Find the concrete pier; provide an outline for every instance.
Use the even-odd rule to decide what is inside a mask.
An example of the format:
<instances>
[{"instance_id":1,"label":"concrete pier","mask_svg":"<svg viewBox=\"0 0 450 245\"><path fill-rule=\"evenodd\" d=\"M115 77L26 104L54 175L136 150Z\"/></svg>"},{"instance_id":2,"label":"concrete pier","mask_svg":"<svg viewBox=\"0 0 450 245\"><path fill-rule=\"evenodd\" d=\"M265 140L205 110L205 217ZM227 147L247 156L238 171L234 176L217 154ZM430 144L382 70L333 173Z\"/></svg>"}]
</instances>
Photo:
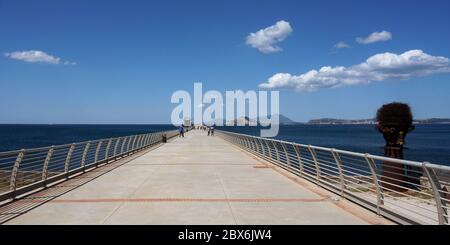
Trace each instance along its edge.
<instances>
[{"instance_id":1,"label":"concrete pier","mask_svg":"<svg viewBox=\"0 0 450 245\"><path fill-rule=\"evenodd\" d=\"M217 136L208 137L204 131L193 131L186 134L186 138L176 138L165 144L100 168L54 186L2 208L2 215L13 215L5 224L227 224L387 224L391 223L366 210L291 174L245 152Z\"/></svg>"}]
</instances>

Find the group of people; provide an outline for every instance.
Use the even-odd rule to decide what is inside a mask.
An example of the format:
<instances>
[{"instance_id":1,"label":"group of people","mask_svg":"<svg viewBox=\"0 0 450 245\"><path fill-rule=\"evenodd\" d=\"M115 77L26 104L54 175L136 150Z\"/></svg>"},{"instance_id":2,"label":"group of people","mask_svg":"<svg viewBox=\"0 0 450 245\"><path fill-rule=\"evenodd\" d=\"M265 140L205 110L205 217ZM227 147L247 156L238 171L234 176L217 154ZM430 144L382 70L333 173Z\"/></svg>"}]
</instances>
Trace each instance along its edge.
<instances>
[{"instance_id":1,"label":"group of people","mask_svg":"<svg viewBox=\"0 0 450 245\"><path fill-rule=\"evenodd\" d=\"M191 126L191 130L194 129L198 130L202 130L207 131L207 135L210 136L214 136L214 127L212 126ZM178 130L179 132L179 137L184 137L185 129L183 125L181 125Z\"/></svg>"},{"instance_id":2,"label":"group of people","mask_svg":"<svg viewBox=\"0 0 450 245\"><path fill-rule=\"evenodd\" d=\"M200 125L198 126L192 126L192 129L196 130L200 130L207 131L207 135L210 136L214 136L214 126L210 126Z\"/></svg>"}]
</instances>

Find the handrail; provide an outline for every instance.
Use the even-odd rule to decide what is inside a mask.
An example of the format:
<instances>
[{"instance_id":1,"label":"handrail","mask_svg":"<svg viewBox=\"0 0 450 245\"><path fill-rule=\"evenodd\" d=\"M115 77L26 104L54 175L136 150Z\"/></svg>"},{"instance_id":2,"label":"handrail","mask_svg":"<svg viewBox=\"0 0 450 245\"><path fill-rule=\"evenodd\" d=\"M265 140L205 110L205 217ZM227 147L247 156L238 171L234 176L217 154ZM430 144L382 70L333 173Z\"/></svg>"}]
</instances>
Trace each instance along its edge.
<instances>
[{"instance_id":1,"label":"handrail","mask_svg":"<svg viewBox=\"0 0 450 245\"><path fill-rule=\"evenodd\" d=\"M19 196L30 192L40 188L46 187L50 184L58 181L68 179L72 176L80 172L84 172L138 152L162 142L164 134L168 140L179 134L177 130L157 132L102 139L45 147L26 149L4 152L0 152L0 203L12 201Z\"/></svg>"},{"instance_id":2,"label":"handrail","mask_svg":"<svg viewBox=\"0 0 450 245\"><path fill-rule=\"evenodd\" d=\"M217 129L218 136L249 152L338 195L342 198L352 201L378 214L401 224L433 224L448 225L450 194L450 167L436 164L391 158L369 154L303 144L242 134ZM389 163L389 167L383 167L385 163Z\"/></svg>"},{"instance_id":3,"label":"handrail","mask_svg":"<svg viewBox=\"0 0 450 245\"><path fill-rule=\"evenodd\" d=\"M374 159L383 161L386 160L397 163L406 164L412 166L418 167L422 167L422 162L400 159L392 158L365 153L361 153L344 150L332 148L310 145L303 144L299 143L280 140L276 139L272 139L256 136L243 134L227 131L219 130L215 130L221 132L226 132L227 134L231 134L250 137L257 139L269 140L274 142L283 143L304 147L308 148L310 146L314 149L319 150L331 151L332 150L336 151L337 153L341 153L355 156L364 157L367 155ZM428 166L434 168L442 170L450 171L450 166L448 166L437 164L428 163Z\"/></svg>"}]
</instances>

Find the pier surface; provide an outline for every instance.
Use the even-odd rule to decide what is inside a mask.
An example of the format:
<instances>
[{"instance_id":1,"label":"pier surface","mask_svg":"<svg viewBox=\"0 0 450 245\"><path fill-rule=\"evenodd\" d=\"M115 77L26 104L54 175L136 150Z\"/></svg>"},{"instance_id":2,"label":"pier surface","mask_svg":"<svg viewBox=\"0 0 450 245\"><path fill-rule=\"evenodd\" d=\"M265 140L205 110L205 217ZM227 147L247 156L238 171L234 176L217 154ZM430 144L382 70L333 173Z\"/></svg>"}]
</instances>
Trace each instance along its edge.
<instances>
[{"instance_id":1,"label":"pier surface","mask_svg":"<svg viewBox=\"0 0 450 245\"><path fill-rule=\"evenodd\" d=\"M358 206L336 196L243 151L217 136L207 136L205 131L193 131L186 134L186 138L176 138L154 149L147 150L130 157L94 170L52 187L17 202L14 217L5 224L226 224L385 224L389 222Z\"/></svg>"}]
</instances>

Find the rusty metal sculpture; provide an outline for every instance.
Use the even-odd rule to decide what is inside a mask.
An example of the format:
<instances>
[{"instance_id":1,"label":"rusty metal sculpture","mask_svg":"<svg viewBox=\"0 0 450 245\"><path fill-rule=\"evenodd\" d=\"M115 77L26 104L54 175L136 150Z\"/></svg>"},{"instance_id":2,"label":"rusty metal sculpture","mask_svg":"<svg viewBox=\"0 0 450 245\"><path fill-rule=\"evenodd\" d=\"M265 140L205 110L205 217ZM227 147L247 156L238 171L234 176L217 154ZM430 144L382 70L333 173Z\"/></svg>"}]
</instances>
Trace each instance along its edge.
<instances>
[{"instance_id":1,"label":"rusty metal sculpture","mask_svg":"<svg viewBox=\"0 0 450 245\"><path fill-rule=\"evenodd\" d=\"M415 128L413 124L413 117L409 105L402 103L395 102L384 105L378 109L376 117L378 131L383 134L386 143L384 149L384 156L394 158L403 159L403 154L406 135L411 132ZM409 169L408 169L403 165L397 163L393 163L388 161L383 161L382 185L386 188L401 192L407 191L407 188L412 188L409 183L417 183L418 178L412 178L408 176Z\"/></svg>"}]
</instances>

